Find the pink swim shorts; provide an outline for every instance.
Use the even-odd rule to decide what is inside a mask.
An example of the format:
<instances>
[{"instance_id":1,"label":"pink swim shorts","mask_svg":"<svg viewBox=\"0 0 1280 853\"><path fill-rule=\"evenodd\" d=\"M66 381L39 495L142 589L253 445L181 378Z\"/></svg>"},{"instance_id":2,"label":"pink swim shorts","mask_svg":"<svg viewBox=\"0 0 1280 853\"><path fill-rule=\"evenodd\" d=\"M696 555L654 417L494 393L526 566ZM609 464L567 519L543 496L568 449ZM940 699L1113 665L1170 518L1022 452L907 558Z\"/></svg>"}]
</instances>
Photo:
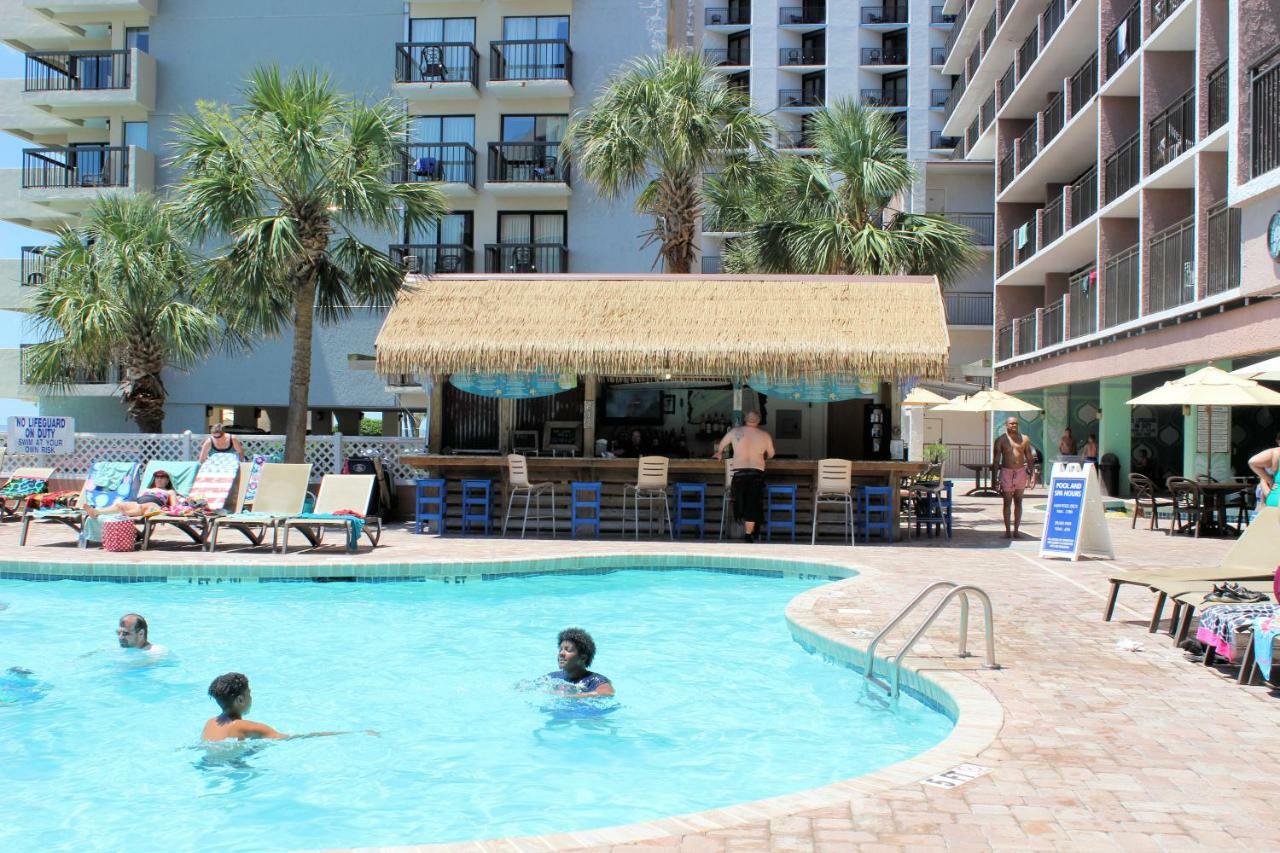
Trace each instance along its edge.
<instances>
[{"instance_id":1,"label":"pink swim shorts","mask_svg":"<svg viewBox=\"0 0 1280 853\"><path fill-rule=\"evenodd\" d=\"M1009 493L1020 490L1025 490L1028 485L1028 473L1026 467L1019 467L1017 468L1004 468L1000 469L1000 486L1003 493Z\"/></svg>"}]
</instances>

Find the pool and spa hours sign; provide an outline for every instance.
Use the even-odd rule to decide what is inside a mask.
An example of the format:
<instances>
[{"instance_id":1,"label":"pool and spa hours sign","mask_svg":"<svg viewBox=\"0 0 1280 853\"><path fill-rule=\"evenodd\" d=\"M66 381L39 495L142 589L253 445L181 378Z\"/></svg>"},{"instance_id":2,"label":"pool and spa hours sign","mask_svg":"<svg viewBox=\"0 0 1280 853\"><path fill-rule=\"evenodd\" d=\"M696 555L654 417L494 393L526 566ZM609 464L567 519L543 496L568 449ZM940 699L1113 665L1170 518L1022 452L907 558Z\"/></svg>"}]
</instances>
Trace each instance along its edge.
<instances>
[{"instance_id":1,"label":"pool and spa hours sign","mask_svg":"<svg viewBox=\"0 0 1280 853\"><path fill-rule=\"evenodd\" d=\"M1115 557L1105 517L1096 467L1090 463L1054 463L1049 489L1049 500L1041 541L1040 556L1077 559L1081 556Z\"/></svg>"},{"instance_id":2,"label":"pool and spa hours sign","mask_svg":"<svg viewBox=\"0 0 1280 853\"><path fill-rule=\"evenodd\" d=\"M75 437L75 426L73 418L32 416L34 417L9 417L7 423L7 453L14 454L59 455L69 454L74 451Z\"/></svg>"}]
</instances>

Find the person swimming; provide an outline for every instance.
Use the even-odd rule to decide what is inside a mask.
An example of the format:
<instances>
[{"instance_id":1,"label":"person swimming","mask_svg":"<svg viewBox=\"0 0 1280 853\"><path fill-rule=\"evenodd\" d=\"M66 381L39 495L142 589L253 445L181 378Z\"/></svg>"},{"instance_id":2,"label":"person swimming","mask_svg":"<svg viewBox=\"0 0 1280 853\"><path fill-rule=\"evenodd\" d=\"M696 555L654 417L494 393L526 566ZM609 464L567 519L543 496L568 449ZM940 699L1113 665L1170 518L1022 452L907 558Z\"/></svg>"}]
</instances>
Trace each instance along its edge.
<instances>
[{"instance_id":1,"label":"person swimming","mask_svg":"<svg viewBox=\"0 0 1280 853\"><path fill-rule=\"evenodd\" d=\"M265 739L282 740L341 735L350 732L330 731L294 735L284 734L265 724L243 719L251 708L252 698L247 676L233 671L217 677L209 686L208 693L219 705L222 713L207 721L202 732L202 741L215 742L228 740ZM378 735L374 730L366 730L365 734Z\"/></svg>"},{"instance_id":2,"label":"person swimming","mask_svg":"<svg viewBox=\"0 0 1280 853\"><path fill-rule=\"evenodd\" d=\"M164 646L150 642L148 623L144 617L135 613L128 613L120 618L116 632L120 648L137 650L153 658L161 657L168 654L168 649Z\"/></svg>"},{"instance_id":3,"label":"person swimming","mask_svg":"<svg viewBox=\"0 0 1280 853\"><path fill-rule=\"evenodd\" d=\"M32 671L15 665L0 675L0 706L30 704L40 700L51 690L51 686L35 678Z\"/></svg>"},{"instance_id":4,"label":"person swimming","mask_svg":"<svg viewBox=\"0 0 1280 853\"><path fill-rule=\"evenodd\" d=\"M596 643L585 630L578 628L569 628L559 632L557 662L560 669L545 676L556 692L566 697L579 698L613 696L615 691L610 679L603 675L589 670L596 653Z\"/></svg>"}]
</instances>

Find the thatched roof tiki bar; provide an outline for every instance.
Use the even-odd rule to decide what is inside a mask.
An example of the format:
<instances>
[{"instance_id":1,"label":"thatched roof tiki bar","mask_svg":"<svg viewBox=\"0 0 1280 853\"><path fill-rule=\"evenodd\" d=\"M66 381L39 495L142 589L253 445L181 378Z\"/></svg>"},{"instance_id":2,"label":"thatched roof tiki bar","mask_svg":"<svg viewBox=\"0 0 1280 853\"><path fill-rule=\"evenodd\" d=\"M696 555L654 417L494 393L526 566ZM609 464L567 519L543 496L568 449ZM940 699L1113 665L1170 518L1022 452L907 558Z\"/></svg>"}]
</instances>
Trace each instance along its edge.
<instances>
[{"instance_id":1,"label":"thatched roof tiki bar","mask_svg":"<svg viewBox=\"0 0 1280 853\"><path fill-rule=\"evenodd\" d=\"M776 443L780 462L769 471L800 477L827 455L855 460L857 475L891 483L898 469L915 471L919 464L903 462L891 412L917 381L943 376L950 342L938 282L930 277L761 276L456 276L411 280L385 321L376 341L376 369L396 387L403 406L428 411L428 453L417 461L426 470L490 467L489 477L505 466L504 454L513 450L529 455L533 471L620 482L634 478L635 463L613 458L658 454L672 458L672 471L722 481L723 469L708 459L721 435L748 410L760 411Z\"/></svg>"}]
</instances>

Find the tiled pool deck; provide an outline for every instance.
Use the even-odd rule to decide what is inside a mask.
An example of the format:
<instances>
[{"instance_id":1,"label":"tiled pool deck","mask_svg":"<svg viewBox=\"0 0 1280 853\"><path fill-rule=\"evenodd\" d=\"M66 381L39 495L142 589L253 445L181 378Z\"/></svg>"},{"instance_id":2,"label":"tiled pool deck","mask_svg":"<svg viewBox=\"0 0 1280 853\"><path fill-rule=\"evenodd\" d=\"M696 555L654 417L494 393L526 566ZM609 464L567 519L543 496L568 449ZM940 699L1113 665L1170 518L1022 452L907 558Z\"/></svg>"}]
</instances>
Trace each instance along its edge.
<instances>
[{"instance_id":1,"label":"tiled pool deck","mask_svg":"<svg viewBox=\"0 0 1280 853\"><path fill-rule=\"evenodd\" d=\"M1041 514L1031 510L1023 541L1003 541L996 502L969 498L960 503L954 541L920 540L893 547L542 541L417 537L398 527L388 531L379 550L350 557L337 549L281 555L225 550L215 560L185 547L129 554L76 550L65 527L34 527L31 546L18 548L16 523L0 525L0 569L65 574L91 559L93 573L118 577L157 573L197 577L422 574L423 563L457 566L440 572L452 582L482 563L505 560L559 559L565 569L585 556L670 555L672 564L731 565L745 557L821 563L855 569L859 576L820 587L795 599L788 611L795 633L824 650L857 649L918 589L939 578L977 584L990 592L996 612L998 671L983 670L980 657L954 658L957 619L954 609L925 636L910 659L912 667L944 688L960 709L955 735L927 754L872 775L774 800L600 832L456 845L448 849L506 851L566 849L663 850L1055 850L1280 849L1280 700L1263 687L1243 688L1218 672L1187 662L1163 634L1146 634L1151 602L1146 592L1127 586L1113 624L1100 621L1111 568L1216 565L1229 547L1224 541L1173 539L1111 520L1116 561L1042 561L1035 557ZM993 772L952 790L920 784L930 774L966 761L989 767ZM980 653L980 610L971 618L971 650ZM1122 638L1143 643L1139 653L1116 649Z\"/></svg>"}]
</instances>

